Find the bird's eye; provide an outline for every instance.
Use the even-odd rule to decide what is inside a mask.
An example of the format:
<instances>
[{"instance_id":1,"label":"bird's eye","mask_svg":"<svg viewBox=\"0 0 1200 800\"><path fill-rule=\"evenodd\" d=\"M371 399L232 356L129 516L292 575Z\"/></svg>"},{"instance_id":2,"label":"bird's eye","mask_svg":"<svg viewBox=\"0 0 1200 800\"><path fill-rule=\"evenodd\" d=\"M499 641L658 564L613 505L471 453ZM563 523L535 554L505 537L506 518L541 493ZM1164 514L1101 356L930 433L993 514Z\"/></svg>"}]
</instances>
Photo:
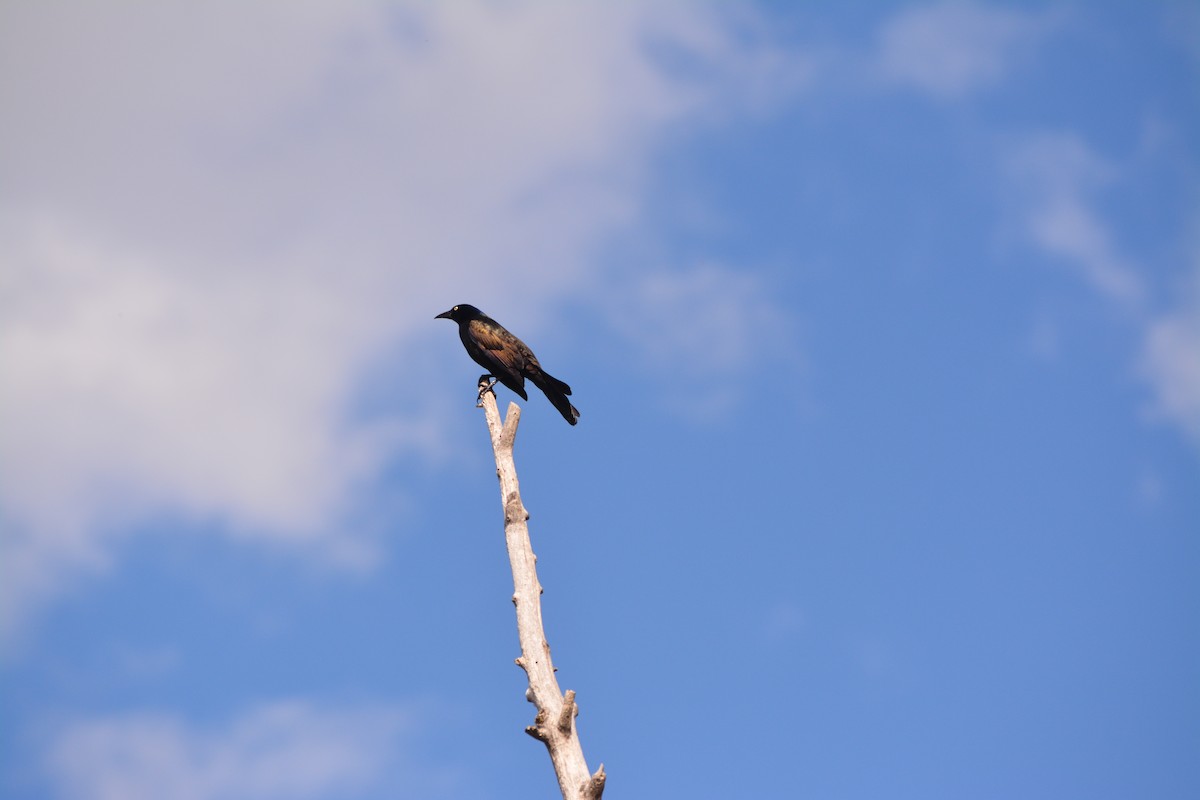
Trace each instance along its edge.
<instances>
[{"instance_id":1,"label":"bird's eye","mask_svg":"<svg viewBox=\"0 0 1200 800\"><path fill-rule=\"evenodd\" d=\"M459 310L459 306L456 305L452 310L456 312Z\"/></svg>"}]
</instances>

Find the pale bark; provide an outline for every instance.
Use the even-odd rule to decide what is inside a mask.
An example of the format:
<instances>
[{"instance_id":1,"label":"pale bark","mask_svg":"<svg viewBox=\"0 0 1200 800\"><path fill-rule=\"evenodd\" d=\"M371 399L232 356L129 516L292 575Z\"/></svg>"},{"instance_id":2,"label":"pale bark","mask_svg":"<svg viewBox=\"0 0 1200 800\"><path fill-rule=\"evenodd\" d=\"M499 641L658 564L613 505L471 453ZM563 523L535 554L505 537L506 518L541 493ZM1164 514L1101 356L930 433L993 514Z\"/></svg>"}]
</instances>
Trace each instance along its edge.
<instances>
[{"instance_id":1,"label":"pale bark","mask_svg":"<svg viewBox=\"0 0 1200 800\"><path fill-rule=\"evenodd\" d=\"M594 774L589 773L575 725L578 708L573 690L562 693L557 682L542 622L540 598L542 590L536 574L536 557L533 552L527 526L529 515L521 500L512 450L521 409L514 403L510 403L505 420L501 420L494 391L489 390L485 376L480 379L481 404L484 409L496 462L505 520L505 537L514 580L513 600L516 612L521 655L515 662L524 669L528 679L526 698L537 707L534 723L525 729L527 733L545 744L549 752L564 800L599 800L607 778L602 764Z\"/></svg>"}]
</instances>

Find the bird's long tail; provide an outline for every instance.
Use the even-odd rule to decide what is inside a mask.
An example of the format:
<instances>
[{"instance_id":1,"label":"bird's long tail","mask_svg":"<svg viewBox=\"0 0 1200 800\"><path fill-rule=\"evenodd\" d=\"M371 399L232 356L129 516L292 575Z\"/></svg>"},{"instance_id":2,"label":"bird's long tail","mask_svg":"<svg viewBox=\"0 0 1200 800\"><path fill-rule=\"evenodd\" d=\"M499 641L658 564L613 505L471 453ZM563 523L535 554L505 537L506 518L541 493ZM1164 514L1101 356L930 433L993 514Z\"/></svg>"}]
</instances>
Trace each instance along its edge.
<instances>
[{"instance_id":1,"label":"bird's long tail","mask_svg":"<svg viewBox=\"0 0 1200 800\"><path fill-rule=\"evenodd\" d=\"M571 393L570 386L542 371L538 371L535 375L529 375L531 382L540 389L569 424L573 425L577 423L580 413L570 402L568 397Z\"/></svg>"}]
</instances>

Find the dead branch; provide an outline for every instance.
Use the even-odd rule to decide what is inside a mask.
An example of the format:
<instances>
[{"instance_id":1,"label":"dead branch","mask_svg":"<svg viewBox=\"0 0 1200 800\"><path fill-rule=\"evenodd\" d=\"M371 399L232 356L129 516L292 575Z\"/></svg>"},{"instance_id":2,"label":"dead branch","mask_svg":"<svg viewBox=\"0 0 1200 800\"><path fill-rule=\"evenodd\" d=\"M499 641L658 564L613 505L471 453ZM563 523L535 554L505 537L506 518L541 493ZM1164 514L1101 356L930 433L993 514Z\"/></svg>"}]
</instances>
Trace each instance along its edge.
<instances>
[{"instance_id":1,"label":"dead branch","mask_svg":"<svg viewBox=\"0 0 1200 800\"><path fill-rule=\"evenodd\" d=\"M537 709L533 725L526 728L526 732L547 746L564 800L600 800L607 779L602 764L594 774L589 773L575 723L578 710L573 689L562 693L557 682L542 621L540 598L542 591L536 572L536 557L533 552L527 526L529 515L521 500L513 455L516 430L520 417L520 407L510 402L505 420L501 421L495 396L484 375L480 380L480 400L485 413L496 462L505 522L505 537L513 575L515 604L521 653L515 662L525 671L528 681L526 697Z\"/></svg>"}]
</instances>

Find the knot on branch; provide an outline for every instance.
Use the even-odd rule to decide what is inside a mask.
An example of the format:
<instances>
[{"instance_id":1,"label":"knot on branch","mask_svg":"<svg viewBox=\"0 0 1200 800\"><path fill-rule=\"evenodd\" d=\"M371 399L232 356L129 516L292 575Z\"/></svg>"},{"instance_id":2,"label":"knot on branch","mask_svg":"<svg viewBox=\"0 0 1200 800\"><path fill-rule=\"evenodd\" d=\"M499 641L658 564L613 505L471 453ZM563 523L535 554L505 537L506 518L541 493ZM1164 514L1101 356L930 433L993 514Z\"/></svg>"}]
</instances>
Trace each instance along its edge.
<instances>
[{"instance_id":1,"label":"knot on branch","mask_svg":"<svg viewBox=\"0 0 1200 800\"><path fill-rule=\"evenodd\" d=\"M526 727L525 732L532 737L540 741L549 745L551 738L550 732L546 727L547 713L543 710L539 710L535 716L534 724Z\"/></svg>"},{"instance_id":2,"label":"knot on branch","mask_svg":"<svg viewBox=\"0 0 1200 800\"><path fill-rule=\"evenodd\" d=\"M574 690L567 690L564 697L564 701L558 718L557 725L560 732L566 735L570 735L573 718L578 715L578 707L575 701L575 694Z\"/></svg>"},{"instance_id":3,"label":"knot on branch","mask_svg":"<svg viewBox=\"0 0 1200 800\"><path fill-rule=\"evenodd\" d=\"M518 493L513 491L507 497L504 504L505 512L505 520L506 524L519 522L523 522L529 519L529 514L525 508Z\"/></svg>"}]
</instances>

